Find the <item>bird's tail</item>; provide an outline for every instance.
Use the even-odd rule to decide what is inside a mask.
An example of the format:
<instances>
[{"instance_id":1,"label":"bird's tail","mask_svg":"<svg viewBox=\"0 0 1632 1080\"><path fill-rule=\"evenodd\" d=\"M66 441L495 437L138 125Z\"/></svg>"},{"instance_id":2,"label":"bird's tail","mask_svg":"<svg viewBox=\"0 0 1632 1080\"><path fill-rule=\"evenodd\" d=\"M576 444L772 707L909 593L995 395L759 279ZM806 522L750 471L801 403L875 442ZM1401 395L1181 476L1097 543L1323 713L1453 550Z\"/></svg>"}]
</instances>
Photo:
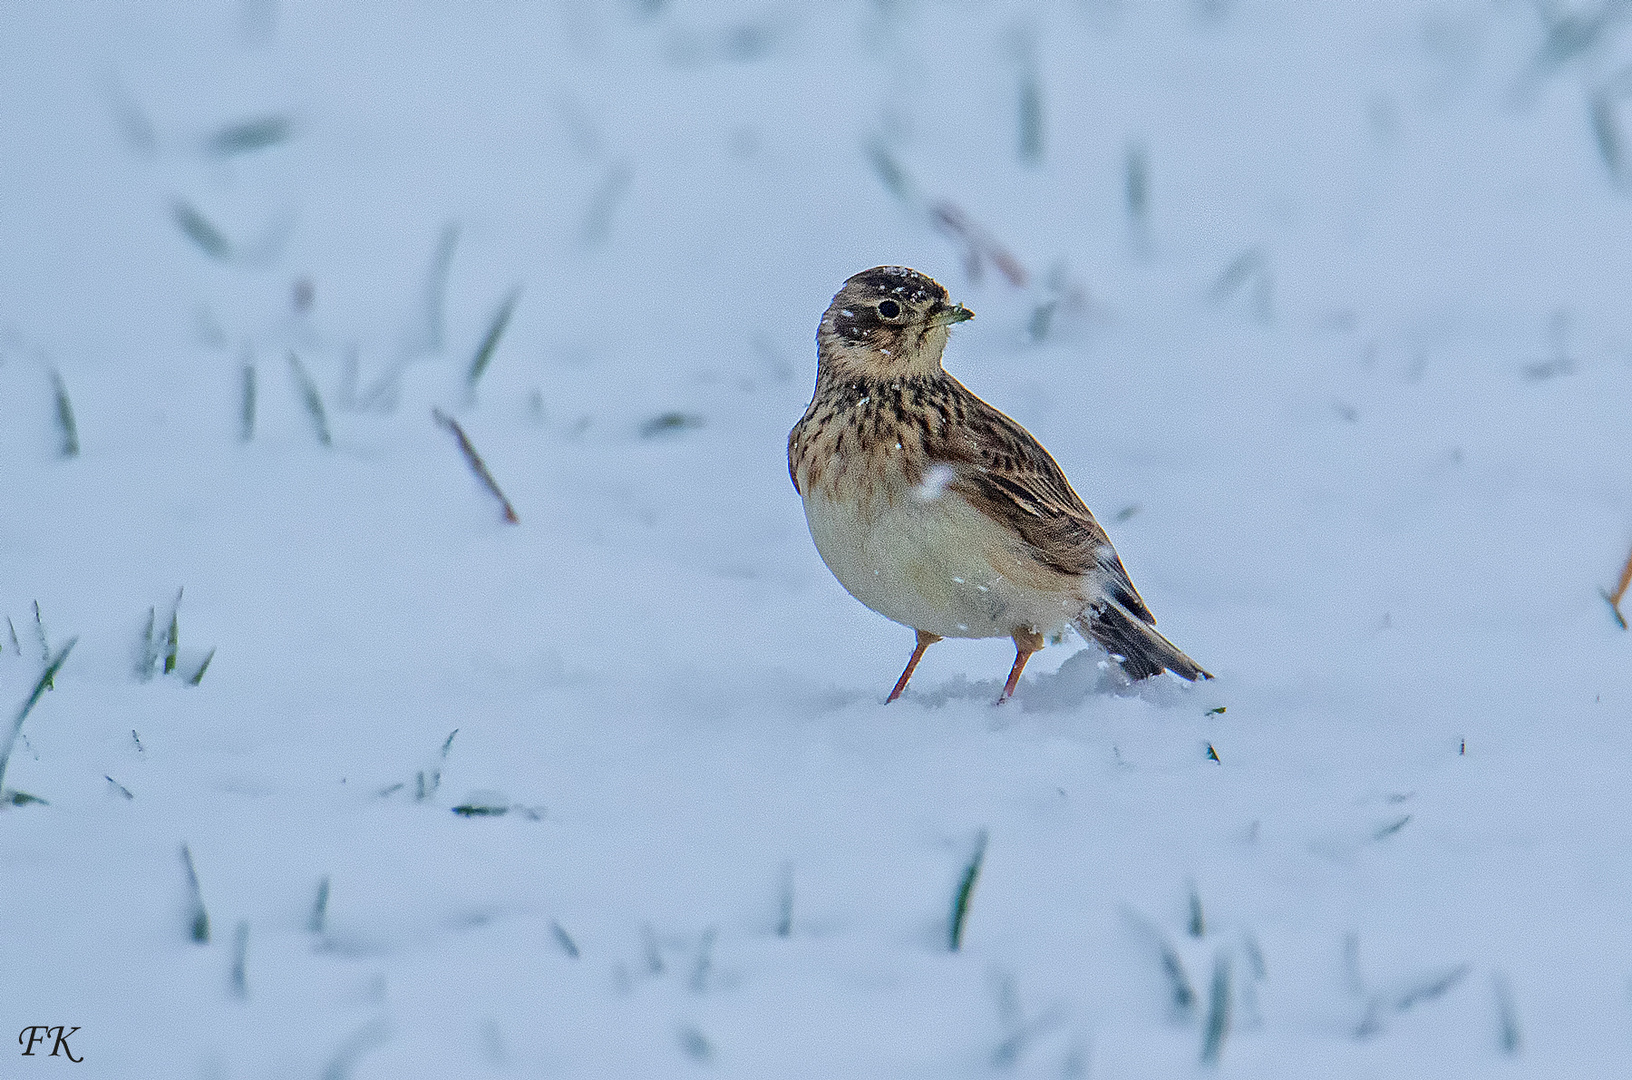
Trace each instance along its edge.
<instances>
[{"instance_id":1,"label":"bird's tail","mask_svg":"<svg viewBox=\"0 0 1632 1080\"><path fill-rule=\"evenodd\" d=\"M1086 637L1097 642L1118 661L1122 669L1131 679L1138 681L1168 670L1186 680L1209 679L1213 677L1168 640L1151 625L1132 615L1118 602L1108 599L1086 609L1076 622L1077 629Z\"/></svg>"}]
</instances>

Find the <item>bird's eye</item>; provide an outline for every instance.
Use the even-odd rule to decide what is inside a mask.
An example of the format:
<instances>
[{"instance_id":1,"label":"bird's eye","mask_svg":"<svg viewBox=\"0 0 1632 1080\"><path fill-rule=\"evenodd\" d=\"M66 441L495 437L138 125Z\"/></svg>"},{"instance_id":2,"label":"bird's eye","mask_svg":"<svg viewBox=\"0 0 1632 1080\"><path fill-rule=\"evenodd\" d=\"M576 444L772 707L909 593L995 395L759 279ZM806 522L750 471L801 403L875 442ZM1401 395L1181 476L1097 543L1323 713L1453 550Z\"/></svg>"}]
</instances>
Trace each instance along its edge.
<instances>
[{"instance_id":1,"label":"bird's eye","mask_svg":"<svg viewBox=\"0 0 1632 1080\"><path fill-rule=\"evenodd\" d=\"M878 303L878 311L881 316L886 319L892 319L898 317L901 313L901 306L897 301L890 299L885 299Z\"/></svg>"}]
</instances>

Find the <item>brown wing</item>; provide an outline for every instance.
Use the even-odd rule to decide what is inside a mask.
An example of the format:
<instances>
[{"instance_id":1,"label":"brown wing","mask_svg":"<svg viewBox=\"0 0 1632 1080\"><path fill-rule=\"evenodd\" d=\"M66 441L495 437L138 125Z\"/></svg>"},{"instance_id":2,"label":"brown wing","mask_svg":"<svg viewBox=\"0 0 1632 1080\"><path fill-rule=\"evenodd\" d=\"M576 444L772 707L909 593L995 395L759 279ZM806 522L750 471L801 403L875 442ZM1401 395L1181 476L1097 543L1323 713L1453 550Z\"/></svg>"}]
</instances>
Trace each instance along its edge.
<instances>
[{"instance_id":1,"label":"brown wing","mask_svg":"<svg viewBox=\"0 0 1632 1080\"><path fill-rule=\"evenodd\" d=\"M1069 483L1056 461L1024 428L947 376L957 400L952 410L961 422L944 425L925 443L930 459L951 465L955 474L949 486L978 510L1017 531L1041 563L1061 573L1078 577L1097 572L1104 575L1109 594L1134 616L1153 626L1155 621L1130 580L1107 535Z\"/></svg>"}]
</instances>

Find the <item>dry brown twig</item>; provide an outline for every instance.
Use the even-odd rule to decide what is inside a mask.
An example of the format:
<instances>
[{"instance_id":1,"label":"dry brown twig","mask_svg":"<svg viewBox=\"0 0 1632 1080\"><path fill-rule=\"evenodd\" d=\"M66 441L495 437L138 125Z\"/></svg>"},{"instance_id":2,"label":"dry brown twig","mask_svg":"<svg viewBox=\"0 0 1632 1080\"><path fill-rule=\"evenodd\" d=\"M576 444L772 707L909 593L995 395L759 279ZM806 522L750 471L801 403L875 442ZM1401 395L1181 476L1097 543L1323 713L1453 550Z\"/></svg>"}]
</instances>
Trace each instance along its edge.
<instances>
[{"instance_id":1,"label":"dry brown twig","mask_svg":"<svg viewBox=\"0 0 1632 1080\"><path fill-rule=\"evenodd\" d=\"M966 268L971 281L978 281L981 275L982 260L990 261L1012 286L1023 288L1027 284L1028 275L1023 265L989 233L977 224L955 203L943 199L931 206L931 216L935 224L964 245Z\"/></svg>"},{"instance_id":2,"label":"dry brown twig","mask_svg":"<svg viewBox=\"0 0 1632 1080\"><path fill-rule=\"evenodd\" d=\"M448 429L455 437L471 469L501 504L505 522L519 524L519 519L510 503L499 487L482 459L458 422L438 409L433 408L433 419L440 425Z\"/></svg>"}]
</instances>

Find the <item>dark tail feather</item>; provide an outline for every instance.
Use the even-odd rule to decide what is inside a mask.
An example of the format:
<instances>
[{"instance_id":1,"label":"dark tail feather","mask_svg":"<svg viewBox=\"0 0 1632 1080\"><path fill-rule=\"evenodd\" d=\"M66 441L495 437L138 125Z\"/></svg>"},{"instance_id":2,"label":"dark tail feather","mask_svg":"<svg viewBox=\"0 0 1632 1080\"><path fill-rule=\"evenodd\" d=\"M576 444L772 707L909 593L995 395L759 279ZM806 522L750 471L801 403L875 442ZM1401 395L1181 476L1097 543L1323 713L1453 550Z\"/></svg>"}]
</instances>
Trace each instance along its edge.
<instances>
[{"instance_id":1,"label":"dark tail feather","mask_svg":"<svg viewBox=\"0 0 1632 1080\"><path fill-rule=\"evenodd\" d=\"M1087 609L1076 623L1079 631L1105 648L1119 663L1124 672L1133 680L1138 681L1169 670L1185 680L1210 679L1210 675L1151 626L1129 614L1120 604L1110 601L1100 607Z\"/></svg>"}]
</instances>

